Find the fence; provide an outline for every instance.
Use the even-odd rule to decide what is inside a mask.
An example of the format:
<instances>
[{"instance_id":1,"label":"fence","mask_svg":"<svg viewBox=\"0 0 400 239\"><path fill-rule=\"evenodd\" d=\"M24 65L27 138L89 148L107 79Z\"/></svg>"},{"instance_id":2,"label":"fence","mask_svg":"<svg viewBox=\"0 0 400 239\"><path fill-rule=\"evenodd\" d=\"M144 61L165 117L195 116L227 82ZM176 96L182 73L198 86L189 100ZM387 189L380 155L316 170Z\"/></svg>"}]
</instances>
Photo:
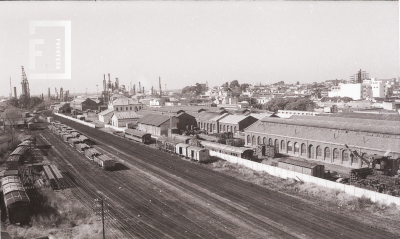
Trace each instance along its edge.
<instances>
[{"instance_id":1,"label":"fence","mask_svg":"<svg viewBox=\"0 0 400 239\"><path fill-rule=\"evenodd\" d=\"M371 201L375 202L379 202L389 204L393 203L400 206L400 198L385 194L361 188L356 187L351 185L347 185L315 177L276 167L264 164L259 163L234 156L216 152L211 150L209 155L218 157L223 159L231 163L242 165L257 171L263 171L268 173L268 174L286 179L289 178L315 184L324 187L339 190L344 192L350 195L361 198L362 197L370 198Z\"/></svg>"},{"instance_id":2,"label":"fence","mask_svg":"<svg viewBox=\"0 0 400 239\"><path fill-rule=\"evenodd\" d=\"M80 123L87 126L94 128L96 128L95 124L90 123L80 120L61 114L57 113L53 113L56 115L61 117L66 118L70 120L74 121L78 123Z\"/></svg>"}]
</instances>

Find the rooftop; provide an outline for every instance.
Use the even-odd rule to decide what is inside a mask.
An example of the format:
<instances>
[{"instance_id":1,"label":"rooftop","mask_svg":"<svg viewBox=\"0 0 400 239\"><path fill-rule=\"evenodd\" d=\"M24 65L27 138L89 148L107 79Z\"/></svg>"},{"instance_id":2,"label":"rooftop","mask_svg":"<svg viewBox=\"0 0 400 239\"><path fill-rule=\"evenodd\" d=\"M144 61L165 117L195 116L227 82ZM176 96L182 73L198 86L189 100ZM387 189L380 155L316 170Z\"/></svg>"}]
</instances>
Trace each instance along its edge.
<instances>
[{"instance_id":1,"label":"rooftop","mask_svg":"<svg viewBox=\"0 0 400 239\"><path fill-rule=\"evenodd\" d=\"M236 124L237 124L242 121L249 117L253 117L251 116L239 115L229 115L221 119L220 120L219 122L221 123Z\"/></svg>"},{"instance_id":2,"label":"rooftop","mask_svg":"<svg viewBox=\"0 0 400 239\"><path fill-rule=\"evenodd\" d=\"M138 120L138 123L144 124L148 125L159 126L165 122L171 119L170 118L168 115L151 114L147 114Z\"/></svg>"},{"instance_id":3,"label":"rooftop","mask_svg":"<svg viewBox=\"0 0 400 239\"><path fill-rule=\"evenodd\" d=\"M132 111L128 111L126 112L114 112L113 116L111 117L115 117L114 116L118 119L136 119L142 117L139 115L135 113L137 112Z\"/></svg>"}]
</instances>

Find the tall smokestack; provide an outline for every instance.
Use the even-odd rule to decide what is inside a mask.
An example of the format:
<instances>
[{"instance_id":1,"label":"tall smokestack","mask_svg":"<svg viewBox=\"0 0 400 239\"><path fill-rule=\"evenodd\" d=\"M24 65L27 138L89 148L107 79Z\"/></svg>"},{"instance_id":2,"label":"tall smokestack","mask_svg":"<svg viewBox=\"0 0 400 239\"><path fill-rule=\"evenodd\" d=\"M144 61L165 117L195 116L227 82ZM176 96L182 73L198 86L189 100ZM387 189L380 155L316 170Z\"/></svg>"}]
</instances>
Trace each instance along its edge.
<instances>
[{"instance_id":1,"label":"tall smokestack","mask_svg":"<svg viewBox=\"0 0 400 239\"><path fill-rule=\"evenodd\" d=\"M103 74L103 91L106 91L106 85L105 74Z\"/></svg>"},{"instance_id":2,"label":"tall smokestack","mask_svg":"<svg viewBox=\"0 0 400 239\"><path fill-rule=\"evenodd\" d=\"M138 94L139 92L140 94L141 88L141 82L139 82Z\"/></svg>"},{"instance_id":3,"label":"tall smokestack","mask_svg":"<svg viewBox=\"0 0 400 239\"><path fill-rule=\"evenodd\" d=\"M133 88L133 95L136 95L136 88L134 83Z\"/></svg>"},{"instance_id":4,"label":"tall smokestack","mask_svg":"<svg viewBox=\"0 0 400 239\"><path fill-rule=\"evenodd\" d=\"M11 80L11 76L10 78L10 100L12 97L12 91Z\"/></svg>"},{"instance_id":5,"label":"tall smokestack","mask_svg":"<svg viewBox=\"0 0 400 239\"><path fill-rule=\"evenodd\" d=\"M144 94L145 90L144 91L144 86L143 89L142 93Z\"/></svg>"},{"instance_id":6,"label":"tall smokestack","mask_svg":"<svg viewBox=\"0 0 400 239\"><path fill-rule=\"evenodd\" d=\"M159 76L159 83L160 93L160 97L162 97L162 90L161 83L161 79Z\"/></svg>"},{"instance_id":7,"label":"tall smokestack","mask_svg":"<svg viewBox=\"0 0 400 239\"><path fill-rule=\"evenodd\" d=\"M17 98L17 94L16 87L14 87L14 96L16 100Z\"/></svg>"}]
</instances>

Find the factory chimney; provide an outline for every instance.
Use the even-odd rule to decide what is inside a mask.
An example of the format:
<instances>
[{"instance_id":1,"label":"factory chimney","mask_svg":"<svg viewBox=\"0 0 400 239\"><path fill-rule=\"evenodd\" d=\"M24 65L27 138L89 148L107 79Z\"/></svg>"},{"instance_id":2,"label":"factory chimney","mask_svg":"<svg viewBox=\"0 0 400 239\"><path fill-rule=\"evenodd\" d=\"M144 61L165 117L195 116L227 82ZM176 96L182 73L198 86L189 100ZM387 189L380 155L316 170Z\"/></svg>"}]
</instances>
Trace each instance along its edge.
<instances>
[{"instance_id":1,"label":"factory chimney","mask_svg":"<svg viewBox=\"0 0 400 239\"><path fill-rule=\"evenodd\" d=\"M141 89L141 83L139 81L139 86L138 93L140 93Z\"/></svg>"},{"instance_id":2,"label":"factory chimney","mask_svg":"<svg viewBox=\"0 0 400 239\"><path fill-rule=\"evenodd\" d=\"M135 83L133 86L133 95L136 95L135 88Z\"/></svg>"},{"instance_id":3,"label":"factory chimney","mask_svg":"<svg viewBox=\"0 0 400 239\"><path fill-rule=\"evenodd\" d=\"M162 97L162 90L161 83L161 79L159 76L159 85L160 93L160 97Z\"/></svg>"},{"instance_id":4,"label":"factory chimney","mask_svg":"<svg viewBox=\"0 0 400 239\"><path fill-rule=\"evenodd\" d=\"M106 85L105 74L103 74L103 91L106 91Z\"/></svg>"},{"instance_id":5,"label":"factory chimney","mask_svg":"<svg viewBox=\"0 0 400 239\"><path fill-rule=\"evenodd\" d=\"M16 87L14 87L14 96L16 100L17 98L17 94Z\"/></svg>"},{"instance_id":6,"label":"factory chimney","mask_svg":"<svg viewBox=\"0 0 400 239\"><path fill-rule=\"evenodd\" d=\"M11 80L11 76L10 78L10 100L12 97L12 91Z\"/></svg>"},{"instance_id":7,"label":"factory chimney","mask_svg":"<svg viewBox=\"0 0 400 239\"><path fill-rule=\"evenodd\" d=\"M144 94L145 90L144 91L144 86L143 89L142 93Z\"/></svg>"}]
</instances>

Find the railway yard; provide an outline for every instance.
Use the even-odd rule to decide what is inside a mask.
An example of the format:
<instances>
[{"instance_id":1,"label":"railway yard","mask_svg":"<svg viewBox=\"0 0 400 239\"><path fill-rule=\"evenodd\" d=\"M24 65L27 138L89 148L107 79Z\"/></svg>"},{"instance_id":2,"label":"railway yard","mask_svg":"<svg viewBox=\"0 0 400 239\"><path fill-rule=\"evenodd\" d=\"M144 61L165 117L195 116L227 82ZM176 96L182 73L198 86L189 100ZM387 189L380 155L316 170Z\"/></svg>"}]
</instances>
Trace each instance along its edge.
<instances>
[{"instance_id":1,"label":"railway yard","mask_svg":"<svg viewBox=\"0 0 400 239\"><path fill-rule=\"evenodd\" d=\"M43 173L49 176L49 185L59 194L63 194L68 200L73 201L99 214L99 200L104 200L105 238L398 238L398 230L394 230L396 219L379 224L381 218L360 212L350 215L344 211L318 203L249 182L232 172L227 173L214 170L211 165L187 160L182 160L182 156L159 150L154 147L111 134L53 115L65 132L59 131L50 124L42 130L30 131L36 142L33 152L34 158L43 160ZM32 203L40 203L40 197L31 186L26 192ZM80 142L84 141L92 147L88 150L85 143L80 144L76 138L80 138Z\"/></svg>"}]
</instances>

